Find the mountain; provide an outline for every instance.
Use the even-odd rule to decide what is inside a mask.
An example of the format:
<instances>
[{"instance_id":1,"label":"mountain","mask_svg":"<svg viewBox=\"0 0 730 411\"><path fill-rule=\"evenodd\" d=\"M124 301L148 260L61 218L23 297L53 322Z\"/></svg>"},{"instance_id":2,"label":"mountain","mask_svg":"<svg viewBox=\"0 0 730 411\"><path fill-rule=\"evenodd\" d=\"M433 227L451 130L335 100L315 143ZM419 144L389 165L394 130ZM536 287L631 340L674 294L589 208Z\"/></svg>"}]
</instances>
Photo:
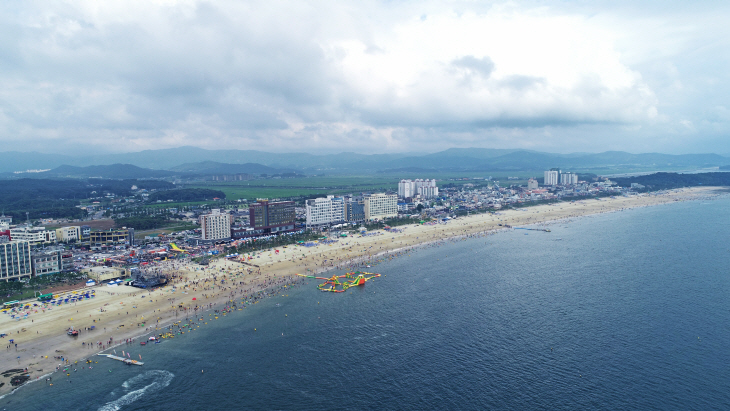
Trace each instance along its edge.
<instances>
[{"instance_id":1,"label":"mountain","mask_svg":"<svg viewBox=\"0 0 730 411\"><path fill-rule=\"evenodd\" d=\"M367 174L412 169L464 172L469 171L536 171L557 167L574 171L592 169L646 168L650 170L715 167L730 164L730 158L714 154L697 154L675 155L656 153L635 154L617 151L597 153L582 153L560 154L514 149L454 148L435 153L362 154L347 152L336 154L282 153L272 153L253 150L209 150L192 147L180 147L171 149L149 150L133 153L80 157L76 158L35 153L0 153L0 172L51 168L66 164L82 166L116 165L120 163L153 170L168 170L178 175L185 174L275 174L285 172L297 172L307 174ZM101 171L94 172L89 168L88 173L99 175ZM32 173L16 175L32 177Z\"/></svg>"},{"instance_id":2,"label":"mountain","mask_svg":"<svg viewBox=\"0 0 730 411\"><path fill-rule=\"evenodd\" d=\"M187 163L168 169L171 171L184 174L206 175L227 174L275 174L290 171L288 170L282 170L256 163L234 164L222 163L211 161L204 161L195 163Z\"/></svg>"},{"instance_id":3,"label":"mountain","mask_svg":"<svg viewBox=\"0 0 730 411\"><path fill-rule=\"evenodd\" d=\"M129 179L162 178L173 176L174 172L162 170L155 170L138 167L130 164L113 164L111 165L99 165L83 167L64 165L60 166L49 171L38 173L34 176L41 178L90 178Z\"/></svg>"}]
</instances>

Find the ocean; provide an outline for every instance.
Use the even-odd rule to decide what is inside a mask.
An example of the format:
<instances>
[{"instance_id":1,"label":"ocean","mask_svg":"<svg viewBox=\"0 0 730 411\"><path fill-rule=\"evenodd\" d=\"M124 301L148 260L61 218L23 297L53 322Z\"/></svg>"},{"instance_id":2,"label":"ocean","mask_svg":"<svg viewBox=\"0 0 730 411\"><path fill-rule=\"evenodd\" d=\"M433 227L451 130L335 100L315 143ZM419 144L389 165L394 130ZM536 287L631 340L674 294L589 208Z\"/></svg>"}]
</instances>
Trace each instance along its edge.
<instances>
[{"instance_id":1,"label":"ocean","mask_svg":"<svg viewBox=\"0 0 730 411\"><path fill-rule=\"evenodd\" d=\"M730 410L730 196L715 200L682 202L605 214L552 223L550 233L520 230L426 246L370 268L384 276L341 294L319 292L314 281L217 319L205 313L206 322L200 328L157 345L118 347L145 361L144 367L128 366L99 356L89 369L53 374L53 387L39 380L0 400L2 410L210 410L214 409L289 410L444 410L524 409L539 410Z\"/></svg>"}]
</instances>

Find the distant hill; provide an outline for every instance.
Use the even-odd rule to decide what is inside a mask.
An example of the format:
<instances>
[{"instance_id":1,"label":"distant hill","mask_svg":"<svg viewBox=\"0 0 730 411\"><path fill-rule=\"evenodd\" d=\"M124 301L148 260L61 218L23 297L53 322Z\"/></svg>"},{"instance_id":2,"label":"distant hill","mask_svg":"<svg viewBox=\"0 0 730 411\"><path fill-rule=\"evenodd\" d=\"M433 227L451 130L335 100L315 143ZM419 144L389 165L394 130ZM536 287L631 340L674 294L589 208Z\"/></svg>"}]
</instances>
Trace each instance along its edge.
<instances>
[{"instance_id":1,"label":"distant hill","mask_svg":"<svg viewBox=\"0 0 730 411\"><path fill-rule=\"evenodd\" d=\"M81 167L67 165L63 165L46 172L41 173L37 173L38 177L47 178L90 178L131 179L158 178L170 177L176 173L163 170L155 170L143 168L129 164L113 164L111 165L100 165Z\"/></svg>"},{"instance_id":2,"label":"distant hill","mask_svg":"<svg viewBox=\"0 0 730 411\"><path fill-rule=\"evenodd\" d=\"M117 165L121 163L147 169L170 171L175 174L200 175L231 174L245 173L252 174L277 174L287 172L310 174L323 174L374 173L384 170L425 170L466 172L479 171L538 171L555 167L575 171L593 169L645 168L649 171L712 167L730 164L730 158L714 154L699 154L673 155L657 153L635 154L617 151L598 153L582 153L560 154L513 149L454 148L431 154L401 153L395 154L361 154L349 152L319 155L306 153L273 153L251 150L208 150L192 147L180 147L171 149L147 150L139 152L74 158L34 153L0 152L0 172L53 168L65 163L80 166ZM104 174L102 169L89 169L82 170L66 170L67 175L76 174L120 177L116 174ZM136 173L129 176L144 179ZM19 175L31 177L33 173ZM155 175L145 172L151 177Z\"/></svg>"},{"instance_id":3,"label":"distant hill","mask_svg":"<svg viewBox=\"0 0 730 411\"><path fill-rule=\"evenodd\" d=\"M211 161L205 161L194 163L187 163L168 169L171 171L179 173L203 175L230 174L275 174L283 172L282 170L256 163L234 164L222 163Z\"/></svg>"},{"instance_id":4,"label":"distant hill","mask_svg":"<svg viewBox=\"0 0 730 411\"><path fill-rule=\"evenodd\" d=\"M660 172L648 175L637 176L622 178L612 178L611 180L624 187L628 187L633 183L644 185L648 191L698 186L730 186L730 173L720 172L689 174L665 173Z\"/></svg>"}]
</instances>

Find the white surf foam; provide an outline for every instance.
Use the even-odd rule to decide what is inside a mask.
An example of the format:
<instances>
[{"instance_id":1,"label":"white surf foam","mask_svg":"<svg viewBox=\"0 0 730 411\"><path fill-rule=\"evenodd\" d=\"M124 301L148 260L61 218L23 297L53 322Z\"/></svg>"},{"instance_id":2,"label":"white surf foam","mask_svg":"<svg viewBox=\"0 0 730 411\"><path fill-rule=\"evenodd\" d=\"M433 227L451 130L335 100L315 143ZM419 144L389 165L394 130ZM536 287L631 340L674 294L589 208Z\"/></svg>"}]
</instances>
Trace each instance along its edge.
<instances>
[{"instance_id":1,"label":"white surf foam","mask_svg":"<svg viewBox=\"0 0 730 411\"><path fill-rule=\"evenodd\" d=\"M122 385L125 391L135 387L141 387L128 392L119 398L104 405L97 410L100 411L116 411L120 410L122 406L130 404L146 394L155 392L168 386L171 382L175 375L170 372L163 370L150 370L127 380Z\"/></svg>"}]
</instances>

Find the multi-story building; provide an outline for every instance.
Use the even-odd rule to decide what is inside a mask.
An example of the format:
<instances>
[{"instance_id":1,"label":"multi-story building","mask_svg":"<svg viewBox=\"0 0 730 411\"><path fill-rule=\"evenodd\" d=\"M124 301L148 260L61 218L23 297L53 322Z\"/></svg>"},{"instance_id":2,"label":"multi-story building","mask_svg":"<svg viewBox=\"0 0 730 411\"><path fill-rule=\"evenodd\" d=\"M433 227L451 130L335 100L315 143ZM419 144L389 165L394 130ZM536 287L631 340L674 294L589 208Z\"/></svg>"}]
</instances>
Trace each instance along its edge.
<instances>
[{"instance_id":1,"label":"multi-story building","mask_svg":"<svg viewBox=\"0 0 730 411\"><path fill-rule=\"evenodd\" d=\"M258 199L256 203L249 205L249 218L251 228L264 235L293 231L295 230L296 215L295 212L295 203L292 201L287 201L271 202L267 199Z\"/></svg>"},{"instance_id":2,"label":"multi-story building","mask_svg":"<svg viewBox=\"0 0 730 411\"><path fill-rule=\"evenodd\" d=\"M345 199L342 197L328 196L324 198L311 199L306 201L306 223L308 227L330 224L336 224L346 221L346 214Z\"/></svg>"},{"instance_id":3,"label":"multi-story building","mask_svg":"<svg viewBox=\"0 0 730 411\"><path fill-rule=\"evenodd\" d=\"M134 228L124 228L122 229L111 229L107 231L91 231L89 237L89 241L92 246L111 245L127 245L134 246Z\"/></svg>"},{"instance_id":4,"label":"multi-story building","mask_svg":"<svg viewBox=\"0 0 730 411\"><path fill-rule=\"evenodd\" d=\"M527 190L537 190L538 188L538 183L536 179L530 178L527 183Z\"/></svg>"},{"instance_id":5,"label":"multi-story building","mask_svg":"<svg viewBox=\"0 0 730 411\"><path fill-rule=\"evenodd\" d=\"M81 240L81 227L77 226L69 226L65 227L62 227L55 230L56 235L56 239L60 242L75 242Z\"/></svg>"},{"instance_id":6,"label":"multi-story building","mask_svg":"<svg viewBox=\"0 0 730 411\"><path fill-rule=\"evenodd\" d=\"M559 183L559 176L560 172L557 170L550 170L544 172L544 185L558 185Z\"/></svg>"},{"instance_id":7,"label":"multi-story building","mask_svg":"<svg viewBox=\"0 0 730 411\"><path fill-rule=\"evenodd\" d=\"M5 229L7 230L0 230L0 243L2 243L11 241L12 237L9 229Z\"/></svg>"},{"instance_id":8,"label":"multi-story building","mask_svg":"<svg viewBox=\"0 0 730 411\"><path fill-rule=\"evenodd\" d=\"M46 230L45 227L31 227L23 226L23 227L10 228L11 237L16 240L23 241L27 241L33 244L52 243L56 241L56 231Z\"/></svg>"},{"instance_id":9,"label":"multi-story building","mask_svg":"<svg viewBox=\"0 0 730 411\"><path fill-rule=\"evenodd\" d=\"M61 271L65 272L69 271L73 271L75 267L74 268L73 254L69 251L61 251Z\"/></svg>"},{"instance_id":10,"label":"multi-story building","mask_svg":"<svg viewBox=\"0 0 730 411\"><path fill-rule=\"evenodd\" d=\"M345 207L346 209L346 216L345 218L347 222L360 222L365 220L364 201L362 200L349 199L346 203Z\"/></svg>"},{"instance_id":11,"label":"multi-story building","mask_svg":"<svg viewBox=\"0 0 730 411\"><path fill-rule=\"evenodd\" d=\"M233 220L233 216L218 209L213 209L210 214L200 215L199 220L202 234L201 238L204 240L227 240L231 238L231 227Z\"/></svg>"},{"instance_id":12,"label":"multi-story building","mask_svg":"<svg viewBox=\"0 0 730 411\"><path fill-rule=\"evenodd\" d=\"M90 239L91 228L87 225L83 225L80 227L81 231L81 239L85 241L86 240Z\"/></svg>"},{"instance_id":13,"label":"multi-story building","mask_svg":"<svg viewBox=\"0 0 730 411\"><path fill-rule=\"evenodd\" d=\"M437 197L439 192L435 179L431 180L427 179L424 180L420 179L413 180L400 180L398 187L398 197L403 198L412 198L419 195L424 199L429 199Z\"/></svg>"},{"instance_id":14,"label":"multi-story building","mask_svg":"<svg viewBox=\"0 0 730 411\"><path fill-rule=\"evenodd\" d=\"M4 243L0 243L0 279L5 281L16 280L26 277L30 278L32 274L32 266L31 259L30 242L26 241L12 241Z\"/></svg>"},{"instance_id":15,"label":"multi-story building","mask_svg":"<svg viewBox=\"0 0 730 411\"><path fill-rule=\"evenodd\" d=\"M396 217L398 212L397 205L397 195L391 194L377 193L379 194L372 194L364 196L364 208L365 220L385 219L391 217Z\"/></svg>"},{"instance_id":16,"label":"multi-story building","mask_svg":"<svg viewBox=\"0 0 730 411\"><path fill-rule=\"evenodd\" d=\"M31 254L32 270L33 276L52 274L57 274L61 272L62 268L62 262L61 251L38 251Z\"/></svg>"},{"instance_id":17,"label":"multi-story building","mask_svg":"<svg viewBox=\"0 0 730 411\"><path fill-rule=\"evenodd\" d=\"M578 184L578 175L574 173L570 172L565 172L560 174L560 184L563 185L573 185Z\"/></svg>"},{"instance_id":18,"label":"multi-story building","mask_svg":"<svg viewBox=\"0 0 730 411\"><path fill-rule=\"evenodd\" d=\"M415 192L415 185L413 181L404 179L399 181L398 188L398 197L403 198L410 198L415 197L416 193Z\"/></svg>"}]
</instances>

